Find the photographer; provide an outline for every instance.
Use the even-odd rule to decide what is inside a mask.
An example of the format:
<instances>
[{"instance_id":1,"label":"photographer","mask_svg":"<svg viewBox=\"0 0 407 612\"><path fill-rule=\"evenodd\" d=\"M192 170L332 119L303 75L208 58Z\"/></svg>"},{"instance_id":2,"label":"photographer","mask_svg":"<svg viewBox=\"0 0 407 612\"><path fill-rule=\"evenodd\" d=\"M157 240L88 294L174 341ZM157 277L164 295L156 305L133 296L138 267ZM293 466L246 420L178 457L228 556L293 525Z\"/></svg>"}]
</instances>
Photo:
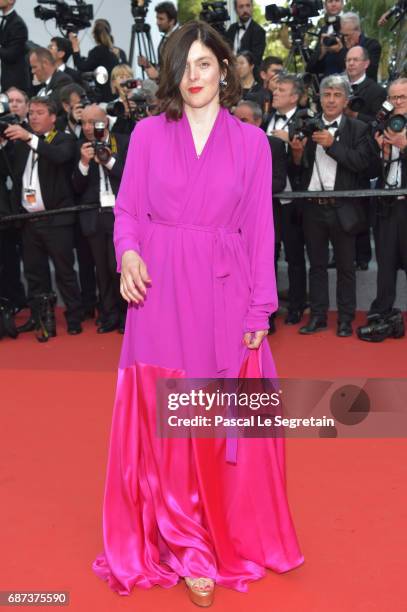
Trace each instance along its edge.
<instances>
[{"instance_id":1,"label":"photographer","mask_svg":"<svg viewBox=\"0 0 407 612\"><path fill-rule=\"evenodd\" d=\"M83 85L80 73L79 71L67 66L68 61L72 55L72 44L68 39L61 37L53 37L48 47L54 59L55 65L57 70L70 76L73 82Z\"/></svg>"},{"instance_id":2,"label":"photographer","mask_svg":"<svg viewBox=\"0 0 407 612\"><path fill-rule=\"evenodd\" d=\"M151 64L147 58L143 56L138 56L138 65L144 69L150 79L156 80L159 76L159 68L162 63L162 59L165 47L171 34L179 27L178 22L178 12L176 6L171 2L161 2L155 6L156 16L156 23L162 37L157 50L157 55L158 61L157 65Z\"/></svg>"},{"instance_id":3,"label":"photographer","mask_svg":"<svg viewBox=\"0 0 407 612\"><path fill-rule=\"evenodd\" d=\"M368 170L374 177L378 170L378 159L373 156L373 146L367 125L344 114L350 92L348 80L344 76L332 75L321 81L320 96L323 113L321 119L313 121L311 133L301 141L295 136L292 144L294 161L299 171L299 186L302 191L352 190L370 187ZM352 322L355 316L356 300L355 245L355 235L366 228L367 222L365 207L367 203L352 199L327 197L305 200L303 211L303 224L310 265L310 290L311 316L308 324L299 330L301 334L312 334L327 328L327 314L329 306L328 281L328 249L330 240L333 246L337 271L337 305L338 313L337 336L342 337L352 336Z\"/></svg>"},{"instance_id":4,"label":"photographer","mask_svg":"<svg viewBox=\"0 0 407 612\"><path fill-rule=\"evenodd\" d=\"M127 136L116 134L109 135L107 114L95 104L84 108L82 115L82 124L85 142L80 143L79 159L74 168L73 179L74 190L80 196L80 204L98 204L98 209L81 212L80 221L83 234L87 237L95 263L101 310L101 323L97 329L97 333L107 333L117 329L123 334L125 321L126 304L120 295L119 278L116 268L116 262L113 243L114 206L123 170L129 140Z\"/></svg>"},{"instance_id":5,"label":"photographer","mask_svg":"<svg viewBox=\"0 0 407 612\"><path fill-rule=\"evenodd\" d=\"M264 53L266 42L266 34L264 29L252 19L253 11L253 0L234 0L234 5L238 18L238 22L234 24L230 25L225 35L231 47L234 51L236 55L243 51L248 51L252 53L256 67L260 66Z\"/></svg>"},{"instance_id":6,"label":"photographer","mask_svg":"<svg viewBox=\"0 0 407 612\"><path fill-rule=\"evenodd\" d=\"M12 163L14 184L12 192L13 208L29 214L44 210L56 210L72 206L74 202L68 172L75 153L75 143L71 136L55 131L56 113L55 102L46 97L32 98L29 104L29 116L30 132L20 125L11 125L5 131L5 136L14 143ZM28 302L31 309L31 317L18 331L31 331L38 326L40 317L38 299L40 295L50 295L52 290L49 272L48 259L50 257L55 268L57 285L66 306L67 333L74 335L81 333L82 310L78 280L74 270L73 233L74 213L65 213L54 216L28 219L23 223L22 234L24 271L28 287ZM50 335L56 335L55 320L48 331Z\"/></svg>"},{"instance_id":7,"label":"photographer","mask_svg":"<svg viewBox=\"0 0 407 612\"><path fill-rule=\"evenodd\" d=\"M81 124L82 114L84 106L90 103L87 98L85 90L78 83L70 83L61 89L60 96L60 100L64 113L58 118L57 123L58 130L70 134L76 139L82 138L82 126Z\"/></svg>"},{"instance_id":8,"label":"photographer","mask_svg":"<svg viewBox=\"0 0 407 612\"><path fill-rule=\"evenodd\" d=\"M337 55L341 48L339 44L340 40L340 15L343 9L344 4L344 0L325 0L325 7L324 24L321 28L319 34L318 42L306 66L306 71L317 75L321 79L330 74L339 73L343 71L342 62Z\"/></svg>"},{"instance_id":9,"label":"photographer","mask_svg":"<svg viewBox=\"0 0 407 612\"><path fill-rule=\"evenodd\" d=\"M272 168L272 194L282 192L286 186L287 176L288 158L284 141L274 136L268 136L273 161ZM240 100L233 114L243 122L259 127L262 125L263 117L262 111L260 106L251 100ZM281 242L281 205L279 199L273 198L273 217L275 237L275 273L277 279L277 266ZM273 313L269 320L269 334L275 333L275 313Z\"/></svg>"},{"instance_id":10,"label":"photographer","mask_svg":"<svg viewBox=\"0 0 407 612\"><path fill-rule=\"evenodd\" d=\"M392 311L396 296L396 290L397 272L400 265L407 271L407 196L391 197L391 189L402 188L407 188L407 136L405 126L402 131L396 133L389 128L375 132L375 136L383 166L378 187L389 190L389 197L378 204L375 223L376 251L378 267L377 284L377 296L370 307L370 314L376 313L386 315ZM407 78L400 78L390 84L388 90L388 99L394 106L393 115L407 115Z\"/></svg>"},{"instance_id":11,"label":"photographer","mask_svg":"<svg viewBox=\"0 0 407 612\"><path fill-rule=\"evenodd\" d=\"M67 74L58 71L53 57L50 51L45 48L38 47L32 50L29 55L29 59L32 72L34 76L42 86L37 95L39 97L48 97L56 103L58 115L62 109L60 101L60 90L66 85L72 82L72 78Z\"/></svg>"},{"instance_id":12,"label":"photographer","mask_svg":"<svg viewBox=\"0 0 407 612\"><path fill-rule=\"evenodd\" d=\"M284 324L295 325L301 321L306 304L306 288L307 280L305 258L305 242L302 224L301 206L298 200L293 201L284 199L281 203L281 225L282 237L288 269L289 286L288 291L288 312ZM294 124L299 107L299 101L304 92L303 84L297 76L284 74L280 76L273 97L273 109L266 133L280 139L285 143L288 156L288 176L284 191L292 191L292 187L294 175L294 167L291 148L289 144L289 131Z\"/></svg>"},{"instance_id":13,"label":"photographer","mask_svg":"<svg viewBox=\"0 0 407 612\"><path fill-rule=\"evenodd\" d=\"M74 66L81 72L91 72L100 66L105 67L110 77L111 71L117 64L126 62L126 57L124 51L114 46L113 38L109 22L104 19L97 19L94 24L92 32L96 45L89 53L87 58L81 56L79 40L76 34L71 32L69 35L69 39L72 45ZM100 86L100 102L110 102L113 98L109 83Z\"/></svg>"},{"instance_id":14,"label":"photographer","mask_svg":"<svg viewBox=\"0 0 407 612\"><path fill-rule=\"evenodd\" d=\"M358 119L367 123L372 122L387 96L385 89L379 85L372 79L367 76L366 72L370 63L368 50L360 46L355 46L348 50L346 57L346 73L350 83L353 94L348 106L345 110L345 114L350 117ZM353 110L353 106L357 106L361 110Z\"/></svg>"},{"instance_id":15,"label":"photographer","mask_svg":"<svg viewBox=\"0 0 407 612\"><path fill-rule=\"evenodd\" d=\"M0 47L1 77L1 90L4 91L13 86L25 91L29 91L30 85L30 79L28 63L26 53L26 47L28 40L28 32L26 24L23 20L16 12L14 8L16 0L0 0Z\"/></svg>"},{"instance_id":16,"label":"photographer","mask_svg":"<svg viewBox=\"0 0 407 612\"><path fill-rule=\"evenodd\" d=\"M21 232L17 227L8 225L0 231L0 296L8 299L12 308L17 311L26 306L25 290L21 280ZM12 214L9 189L12 178L13 170L11 166L10 151L14 145L0 136L0 214ZM27 116L28 112L28 97L24 92L12 86L6 93L9 101L9 112L17 116L22 127L28 128ZM7 120L0 118L2 129L7 126Z\"/></svg>"},{"instance_id":17,"label":"photographer","mask_svg":"<svg viewBox=\"0 0 407 612\"><path fill-rule=\"evenodd\" d=\"M337 42L329 47L324 44L318 45L309 61L307 65L307 71L314 73L320 76L325 76L332 74L341 73L345 71L345 65L346 55L349 49L356 46L361 46L367 49L369 54L370 62L366 72L368 77L377 81L378 70L381 53L381 45L377 40L367 37L361 32L360 19L356 13L349 12L342 15L340 19L340 33L335 38Z\"/></svg>"},{"instance_id":18,"label":"photographer","mask_svg":"<svg viewBox=\"0 0 407 612\"><path fill-rule=\"evenodd\" d=\"M259 96L260 100L260 106L265 114L269 113L273 97L273 93L277 86L279 75L284 70L283 61L280 57L274 56L268 56L261 63L259 72L262 83L262 89Z\"/></svg>"}]
</instances>

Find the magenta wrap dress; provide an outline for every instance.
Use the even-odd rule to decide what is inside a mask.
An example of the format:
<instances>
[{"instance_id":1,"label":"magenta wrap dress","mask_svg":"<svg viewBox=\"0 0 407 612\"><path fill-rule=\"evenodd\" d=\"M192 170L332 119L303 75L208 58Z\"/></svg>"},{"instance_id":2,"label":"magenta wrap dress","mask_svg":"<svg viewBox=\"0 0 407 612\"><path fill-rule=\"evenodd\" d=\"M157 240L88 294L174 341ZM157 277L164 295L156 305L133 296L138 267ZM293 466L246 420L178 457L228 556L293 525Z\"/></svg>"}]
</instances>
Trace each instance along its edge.
<instances>
[{"instance_id":1,"label":"magenta wrap dress","mask_svg":"<svg viewBox=\"0 0 407 612\"><path fill-rule=\"evenodd\" d=\"M121 595L128 595L133 587L174 586L183 576L212 577L218 585L246 592L249 582L264 577L266 567L280 573L295 568L303 562L287 502L284 457L284 439L239 439L227 449L225 439L168 439L156 437L155 383L159 377L237 377L244 364L246 375L255 377L260 364L263 377L275 377L275 369L267 339L257 351L249 351L242 343L244 332L268 329L268 317L277 307L274 267L274 240L271 191L271 157L268 139L259 128L241 122L221 107L203 152L198 158L186 113L179 121L168 121L164 114L139 121L133 133L115 211L115 246L119 270L123 252L135 249L145 261L152 281L143 306L129 305L120 363L110 442L103 512L104 550L93 563L94 572Z\"/></svg>"}]
</instances>

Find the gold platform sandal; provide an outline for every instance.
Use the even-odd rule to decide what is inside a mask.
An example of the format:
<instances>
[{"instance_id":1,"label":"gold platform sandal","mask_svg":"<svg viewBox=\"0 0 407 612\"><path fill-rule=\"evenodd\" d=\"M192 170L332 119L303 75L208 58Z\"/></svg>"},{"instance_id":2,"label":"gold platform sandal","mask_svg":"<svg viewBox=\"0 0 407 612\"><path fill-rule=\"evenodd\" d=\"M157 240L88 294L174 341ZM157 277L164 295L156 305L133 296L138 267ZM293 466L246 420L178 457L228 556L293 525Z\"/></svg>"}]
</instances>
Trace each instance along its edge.
<instances>
[{"instance_id":1,"label":"gold platform sandal","mask_svg":"<svg viewBox=\"0 0 407 612\"><path fill-rule=\"evenodd\" d=\"M197 578L185 577L185 582L188 588L191 601L198 606L203 607L208 607L212 605L214 598L215 583L213 579L201 577Z\"/></svg>"}]
</instances>

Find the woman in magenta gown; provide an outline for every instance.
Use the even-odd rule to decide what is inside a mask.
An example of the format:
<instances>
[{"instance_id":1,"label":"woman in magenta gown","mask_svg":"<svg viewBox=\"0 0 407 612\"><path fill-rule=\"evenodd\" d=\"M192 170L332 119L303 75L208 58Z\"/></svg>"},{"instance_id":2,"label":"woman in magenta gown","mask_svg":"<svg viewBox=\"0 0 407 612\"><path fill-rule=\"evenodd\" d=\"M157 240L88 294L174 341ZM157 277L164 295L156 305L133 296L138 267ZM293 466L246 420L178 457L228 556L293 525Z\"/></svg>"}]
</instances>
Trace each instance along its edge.
<instances>
[{"instance_id":1,"label":"woman in magenta gown","mask_svg":"<svg viewBox=\"0 0 407 612\"><path fill-rule=\"evenodd\" d=\"M271 191L271 154L266 135L258 128L241 122L228 111L240 96L233 56L220 36L206 23L191 21L171 36L167 45L159 92L162 114L139 121L133 133L115 211L115 243L122 293L129 305L120 363L111 434L103 512L104 550L93 563L94 571L121 595L128 595L133 587L172 586L185 577L192 600L200 604L199 593L213 595L214 584L246 592L249 582L263 577L267 567L281 574L303 563L287 501L284 459L284 439L246 438L227 445L224 439L169 439L156 437L155 383L160 377L235 378L254 356L264 377L275 377L275 369L267 339L268 317L277 307L274 271L274 244Z\"/></svg>"}]
</instances>

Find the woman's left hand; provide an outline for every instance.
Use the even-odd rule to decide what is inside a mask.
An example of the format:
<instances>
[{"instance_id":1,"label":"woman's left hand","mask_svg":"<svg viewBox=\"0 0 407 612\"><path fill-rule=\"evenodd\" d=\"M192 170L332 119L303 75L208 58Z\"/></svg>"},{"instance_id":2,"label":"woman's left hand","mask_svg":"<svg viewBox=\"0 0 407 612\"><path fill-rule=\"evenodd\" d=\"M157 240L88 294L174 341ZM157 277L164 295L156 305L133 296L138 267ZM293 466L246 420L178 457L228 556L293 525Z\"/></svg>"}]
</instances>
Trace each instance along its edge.
<instances>
[{"instance_id":1,"label":"woman's left hand","mask_svg":"<svg viewBox=\"0 0 407 612\"><path fill-rule=\"evenodd\" d=\"M258 349L263 340L268 334L268 330L261 330L254 332L248 332L244 334L243 343L250 349Z\"/></svg>"}]
</instances>

